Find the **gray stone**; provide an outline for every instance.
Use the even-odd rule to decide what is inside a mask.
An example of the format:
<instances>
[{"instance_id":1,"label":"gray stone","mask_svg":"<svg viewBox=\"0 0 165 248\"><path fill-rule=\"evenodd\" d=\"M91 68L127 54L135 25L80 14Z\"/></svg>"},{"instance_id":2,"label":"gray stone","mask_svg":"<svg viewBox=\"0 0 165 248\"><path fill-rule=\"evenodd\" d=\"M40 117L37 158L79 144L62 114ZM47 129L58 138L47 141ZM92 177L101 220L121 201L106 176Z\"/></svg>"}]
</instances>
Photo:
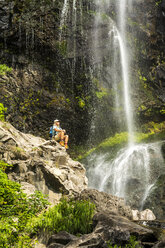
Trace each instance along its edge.
<instances>
[{"instance_id":1,"label":"gray stone","mask_svg":"<svg viewBox=\"0 0 165 248\"><path fill-rule=\"evenodd\" d=\"M81 192L81 194L76 198L80 199L89 200L95 204L97 213L98 212L103 211L108 213L112 213L112 212L120 215L125 216L130 219L132 219L132 211L130 207L125 205L124 200L125 199L121 198L108 194L104 192L99 192L98 190L92 189L86 189Z\"/></svg>"},{"instance_id":2,"label":"gray stone","mask_svg":"<svg viewBox=\"0 0 165 248\"><path fill-rule=\"evenodd\" d=\"M153 248L165 248L165 241L161 241L159 242L152 247Z\"/></svg>"},{"instance_id":3,"label":"gray stone","mask_svg":"<svg viewBox=\"0 0 165 248\"><path fill-rule=\"evenodd\" d=\"M77 237L73 235L72 235L65 231L62 231L57 234L53 235L49 238L47 246L48 246L53 243L58 243L64 245L65 245L72 241L77 239Z\"/></svg>"},{"instance_id":4,"label":"gray stone","mask_svg":"<svg viewBox=\"0 0 165 248\"><path fill-rule=\"evenodd\" d=\"M51 203L57 203L57 198L59 201L58 193L61 198L61 192L67 194L80 193L83 189L87 188L87 179L85 175L85 168L81 164L76 162L71 159L64 148L60 146L57 142L53 141L47 141L39 137L36 137L30 134L24 134L17 130L11 125L7 123L0 122L0 134L1 156L4 161L14 165L12 170L9 173L9 177L13 180L17 180L20 182L26 182L34 186L37 190L41 190L45 194L49 194ZM13 141L12 144L6 141Z\"/></svg>"},{"instance_id":5,"label":"gray stone","mask_svg":"<svg viewBox=\"0 0 165 248\"><path fill-rule=\"evenodd\" d=\"M64 245L56 243L54 243L50 245L46 248L61 248L66 247Z\"/></svg>"}]
</instances>

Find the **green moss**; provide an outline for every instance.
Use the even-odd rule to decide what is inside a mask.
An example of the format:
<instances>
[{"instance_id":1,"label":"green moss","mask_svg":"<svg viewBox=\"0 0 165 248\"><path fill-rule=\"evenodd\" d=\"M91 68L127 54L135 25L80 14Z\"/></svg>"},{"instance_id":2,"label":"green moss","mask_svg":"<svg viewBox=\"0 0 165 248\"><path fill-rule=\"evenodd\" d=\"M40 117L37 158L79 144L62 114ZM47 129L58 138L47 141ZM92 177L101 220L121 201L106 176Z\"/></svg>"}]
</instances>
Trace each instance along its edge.
<instances>
[{"instance_id":1,"label":"green moss","mask_svg":"<svg viewBox=\"0 0 165 248\"><path fill-rule=\"evenodd\" d=\"M12 70L13 69L9 67L5 64L0 64L0 75L4 75L8 72L11 72Z\"/></svg>"},{"instance_id":2,"label":"green moss","mask_svg":"<svg viewBox=\"0 0 165 248\"><path fill-rule=\"evenodd\" d=\"M155 5L158 6L162 3L162 0L156 0Z\"/></svg>"},{"instance_id":3,"label":"green moss","mask_svg":"<svg viewBox=\"0 0 165 248\"><path fill-rule=\"evenodd\" d=\"M7 107L6 109L2 103L0 103L0 121L5 121L5 112L7 111Z\"/></svg>"},{"instance_id":4,"label":"green moss","mask_svg":"<svg viewBox=\"0 0 165 248\"><path fill-rule=\"evenodd\" d=\"M99 152L110 151L114 154L113 155L121 148L125 146L128 142L128 133L126 132L120 132L122 133L117 133L113 136L106 139L97 146L89 150L90 149L87 149L82 152L81 151L79 156L77 156L76 160L82 160L84 159L94 152ZM144 132L138 132L134 133L134 137L133 138L135 143L139 143L144 142L146 143L164 139L165 137L165 122L159 123L149 122L145 127L145 129L144 126L141 127L146 131Z\"/></svg>"},{"instance_id":5,"label":"green moss","mask_svg":"<svg viewBox=\"0 0 165 248\"><path fill-rule=\"evenodd\" d=\"M96 150L96 148L93 148L87 151L86 152L86 148L83 153L82 151L80 156L79 154L75 159L75 160L80 161L83 159L87 158L88 156Z\"/></svg>"},{"instance_id":6,"label":"green moss","mask_svg":"<svg viewBox=\"0 0 165 248\"><path fill-rule=\"evenodd\" d=\"M58 41L56 44L57 48L59 52L62 56L66 56L67 54L67 41L65 40L61 41Z\"/></svg>"},{"instance_id":7,"label":"green moss","mask_svg":"<svg viewBox=\"0 0 165 248\"><path fill-rule=\"evenodd\" d=\"M103 97L108 95L108 93L106 89L102 89L102 91L96 91L96 95L98 99L102 99Z\"/></svg>"},{"instance_id":8,"label":"green moss","mask_svg":"<svg viewBox=\"0 0 165 248\"><path fill-rule=\"evenodd\" d=\"M84 109L86 105L85 100L78 96L77 98L76 96L76 99L78 103L79 108Z\"/></svg>"},{"instance_id":9,"label":"green moss","mask_svg":"<svg viewBox=\"0 0 165 248\"><path fill-rule=\"evenodd\" d=\"M121 133L117 133L112 137L110 137L101 143L98 147L99 148L103 148L112 147L118 145L122 145L120 144L127 143L128 141L128 134L127 132L123 132Z\"/></svg>"}]
</instances>

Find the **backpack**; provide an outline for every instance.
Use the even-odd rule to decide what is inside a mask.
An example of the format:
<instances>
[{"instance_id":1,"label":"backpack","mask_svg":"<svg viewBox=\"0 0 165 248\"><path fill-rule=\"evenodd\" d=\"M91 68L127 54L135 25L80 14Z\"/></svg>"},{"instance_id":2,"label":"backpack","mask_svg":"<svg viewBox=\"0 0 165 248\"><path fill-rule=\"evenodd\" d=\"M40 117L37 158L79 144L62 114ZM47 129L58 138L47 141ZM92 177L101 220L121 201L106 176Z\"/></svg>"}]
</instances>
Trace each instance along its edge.
<instances>
[{"instance_id":1,"label":"backpack","mask_svg":"<svg viewBox=\"0 0 165 248\"><path fill-rule=\"evenodd\" d=\"M52 127L51 125L49 133L49 137L52 138L54 135L53 125Z\"/></svg>"}]
</instances>

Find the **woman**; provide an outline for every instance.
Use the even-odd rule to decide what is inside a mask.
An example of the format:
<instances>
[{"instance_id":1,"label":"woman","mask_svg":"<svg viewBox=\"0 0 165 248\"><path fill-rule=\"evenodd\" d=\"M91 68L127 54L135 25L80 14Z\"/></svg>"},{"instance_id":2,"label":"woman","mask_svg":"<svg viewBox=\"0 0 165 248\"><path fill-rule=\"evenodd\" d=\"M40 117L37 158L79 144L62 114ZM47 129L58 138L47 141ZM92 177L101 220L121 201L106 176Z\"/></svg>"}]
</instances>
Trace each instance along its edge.
<instances>
[{"instance_id":1,"label":"woman","mask_svg":"<svg viewBox=\"0 0 165 248\"><path fill-rule=\"evenodd\" d=\"M68 144L69 137L70 136L66 135L66 131L60 127L60 121L56 119L57 120L54 120L53 130L54 130L55 135L54 137L56 141L61 141L58 143L62 146L65 146L66 150L67 149L69 148L67 142Z\"/></svg>"}]
</instances>

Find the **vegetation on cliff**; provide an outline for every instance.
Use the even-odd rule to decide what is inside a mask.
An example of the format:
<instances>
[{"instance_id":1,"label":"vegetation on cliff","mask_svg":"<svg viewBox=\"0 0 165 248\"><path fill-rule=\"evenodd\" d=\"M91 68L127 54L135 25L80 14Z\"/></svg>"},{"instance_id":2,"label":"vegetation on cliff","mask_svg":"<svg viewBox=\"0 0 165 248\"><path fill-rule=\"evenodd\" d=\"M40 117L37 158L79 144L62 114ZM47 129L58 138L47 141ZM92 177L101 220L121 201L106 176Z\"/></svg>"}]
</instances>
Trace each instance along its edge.
<instances>
[{"instance_id":1,"label":"vegetation on cliff","mask_svg":"<svg viewBox=\"0 0 165 248\"><path fill-rule=\"evenodd\" d=\"M49 203L46 199L41 193L36 191L35 193L29 196L23 193L21 189L21 185L19 183L9 180L7 174L6 176L5 170L10 166L2 161L0 161L0 247L6 247L4 248L15 247L19 248L24 247L31 247L31 240L28 233L25 230L26 224L33 216L37 216L41 211L47 207Z\"/></svg>"},{"instance_id":2,"label":"vegetation on cliff","mask_svg":"<svg viewBox=\"0 0 165 248\"><path fill-rule=\"evenodd\" d=\"M37 242L36 235L42 232L50 233L56 233L63 230L67 231L74 234L81 234L88 233L92 231L92 218L94 214L95 206L88 201L78 201L72 200L62 199L60 203L47 211L45 210L49 204L46 198L42 193L37 191L29 196L28 196L21 190L21 186L19 183L9 180L5 170L11 167L11 166L4 162L0 161L0 231L0 247L8 248L13 247L17 248L28 247L28 248L33 247L34 242Z\"/></svg>"}]
</instances>

